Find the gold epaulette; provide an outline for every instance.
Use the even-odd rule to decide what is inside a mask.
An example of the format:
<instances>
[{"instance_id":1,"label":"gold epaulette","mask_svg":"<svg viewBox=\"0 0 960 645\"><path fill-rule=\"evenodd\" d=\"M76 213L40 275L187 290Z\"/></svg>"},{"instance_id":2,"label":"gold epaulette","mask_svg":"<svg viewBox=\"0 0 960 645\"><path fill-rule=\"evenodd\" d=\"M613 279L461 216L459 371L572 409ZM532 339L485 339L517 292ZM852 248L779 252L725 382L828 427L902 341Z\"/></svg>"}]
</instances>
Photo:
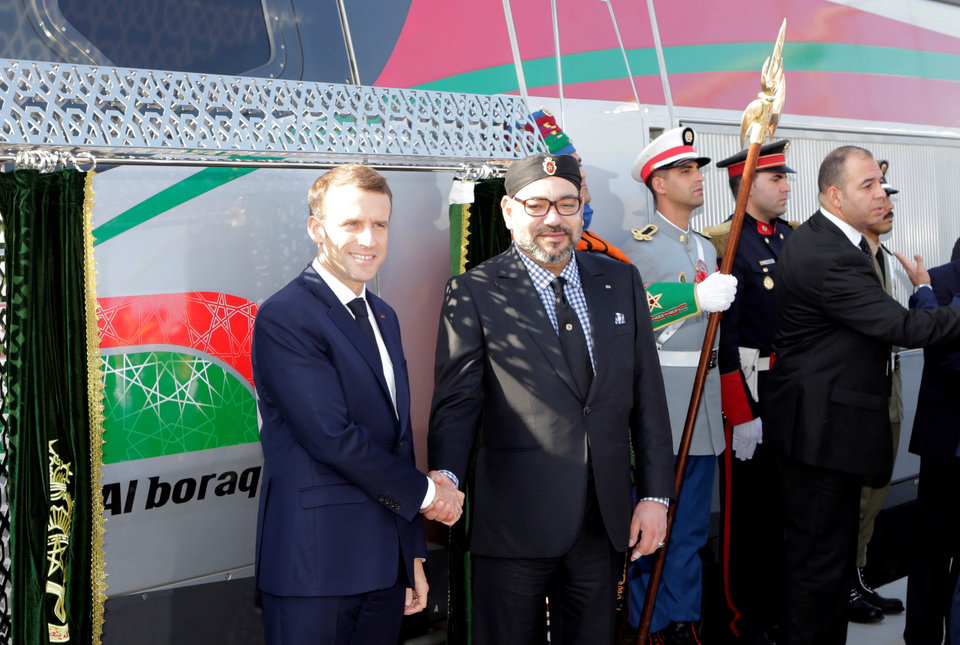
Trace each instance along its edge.
<instances>
[{"instance_id":1,"label":"gold epaulette","mask_svg":"<svg viewBox=\"0 0 960 645\"><path fill-rule=\"evenodd\" d=\"M648 224L641 229L633 228L630 230L635 241L652 241L654 234L659 230L656 224Z\"/></svg>"},{"instance_id":2,"label":"gold epaulette","mask_svg":"<svg viewBox=\"0 0 960 645\"><path fill-rule=\"evenodd\" d=\"M708 227L704 229L706 236L714 246L717 252L718 257L721 257L725 250L731 227L731 221L728 220L720 224Z\"/></svg>"},{"instance_id":3,"label":"gold epaulette","mask_svg":"<svg viewBox=\"0 0 960 645\"><path fill-rule=\"evenodd\" d=\"M783 221L787 224L793 229L795 229L799 227L802 223L802 222L787 220L781 220Z\"/></svg>"}]
</instances>

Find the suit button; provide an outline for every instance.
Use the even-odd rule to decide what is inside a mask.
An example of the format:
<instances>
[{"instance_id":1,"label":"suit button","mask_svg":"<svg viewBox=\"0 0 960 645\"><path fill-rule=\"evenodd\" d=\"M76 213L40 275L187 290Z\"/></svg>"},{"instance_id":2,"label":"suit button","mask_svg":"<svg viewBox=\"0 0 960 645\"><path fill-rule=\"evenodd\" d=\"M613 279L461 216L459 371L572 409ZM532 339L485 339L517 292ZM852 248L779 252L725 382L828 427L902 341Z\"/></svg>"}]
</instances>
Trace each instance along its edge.
<instances>
[{"instance_id":1,"label":"suit button","mask_svg":"<svg viewBox=\"0 0 960 645\"><path fill-rule=\"evenodd\" d=\"M584 415L590 415L592 411L590 407L589 406L585 406L583 410Z\"/></svg>"}]
</instances>

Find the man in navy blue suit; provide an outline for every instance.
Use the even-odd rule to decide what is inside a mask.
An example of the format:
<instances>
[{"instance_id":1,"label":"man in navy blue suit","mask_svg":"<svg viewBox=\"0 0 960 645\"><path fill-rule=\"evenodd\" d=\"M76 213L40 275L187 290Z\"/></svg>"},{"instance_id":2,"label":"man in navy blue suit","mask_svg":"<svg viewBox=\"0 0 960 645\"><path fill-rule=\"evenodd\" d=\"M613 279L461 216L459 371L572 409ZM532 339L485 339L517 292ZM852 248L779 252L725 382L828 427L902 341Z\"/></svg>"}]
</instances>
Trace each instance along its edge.
<instances>
[{"instance_id":1,"label":"man in navy blue suit","mask_svg":"<svg viewBox=\"0 0 960 645\"><path fill-rule=\"evenodd\" d=\"M917 503L918 518L915 533L918 543L914 549L908 578L906 619L904 640L907 645L940 644L944 639L945 622L950 612L951 595L960 565L960 480L960 399L956 396L960 390L960 352L955 344L927 348L924 352L924 365L909 451L921 457ZM921 288L911 297L910 306L916 309L931 309L939 305L960 306L960 260L955 256L950 263L929 270L930 287Z\"/></svg>"},{"instance_id":2,"label":"man in navy blue suit","mask_svg":"<svg viewBox=\"0 0 960 645\"><path fill-rule=\"evenodd\" d=\"M265 473L259 508L256 554L256 583L262 594L267 644L274 645L380 644L396 642L403 615L418 612L426 606L427 585L422 563L426 553L421 515L451 524L460 516L463 495L439 476L436 483L416 469L410 421L409 385L396 314L382 299L365 290L365 283L375 277L386 256L393 197L384 178L368 167L349 163L319 177L309 191L308 233L318 248L317 256L304 272L262 304L255 322L252 357L260 416Z\"/></svg>"}]
</instances>

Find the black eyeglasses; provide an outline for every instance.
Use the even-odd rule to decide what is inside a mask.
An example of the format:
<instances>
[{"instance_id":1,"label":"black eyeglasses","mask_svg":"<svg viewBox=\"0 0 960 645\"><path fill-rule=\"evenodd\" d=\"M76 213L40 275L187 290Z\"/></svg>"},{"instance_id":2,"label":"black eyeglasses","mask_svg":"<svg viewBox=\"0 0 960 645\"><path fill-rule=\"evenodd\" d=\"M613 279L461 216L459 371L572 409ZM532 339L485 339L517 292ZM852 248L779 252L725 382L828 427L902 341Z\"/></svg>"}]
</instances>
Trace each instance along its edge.
<instances>
[{"instance_id":1,"label":"black eyeglasses","mask_svg":"<svg viewBox=\"0 0 960 645\"><path fill-rule=\"evenodd\" d=\"M564 216L570 216L578 213L581 206L581 198L578 194L577 196L566 196L554 201L549 200L545 198L533 198L522 200L510 195L510 199L522 203L526 214L533 217L541 217L546 216L551 207L555 207L559 215Z\"/></svg>"}]
</instances>

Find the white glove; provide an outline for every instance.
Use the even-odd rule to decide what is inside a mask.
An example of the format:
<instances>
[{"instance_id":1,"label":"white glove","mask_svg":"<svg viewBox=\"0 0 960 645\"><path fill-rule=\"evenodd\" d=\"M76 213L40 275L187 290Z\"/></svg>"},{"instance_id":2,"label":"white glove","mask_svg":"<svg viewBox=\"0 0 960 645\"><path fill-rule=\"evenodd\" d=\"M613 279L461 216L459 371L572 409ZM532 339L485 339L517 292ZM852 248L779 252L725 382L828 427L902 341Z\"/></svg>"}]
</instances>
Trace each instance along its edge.
<instances>
[{"instance_id":1,"label":"white glove","mask_svg":"<svg viewBox=\"0 0 960 645\"><path fill-rule=\"evenodd\" d=\"M732 448L737 458L743 461L750 460L753 456L757 445L762 443L762 425L761 418L758 417L750 421L734 426L732 430Z\"/></svg>"},{"instance_id":2,"label":"white glove","mask_svg":"<svg viewBox=\"0 0 960 645\"><path fill-rule=\"evenodd\" d=\"M737 278L732 275L717 272L710 275L695 286L695 295L701 309L705 312L710 313L726 311L736 297Z\"/></svg>"}]
</instances>

